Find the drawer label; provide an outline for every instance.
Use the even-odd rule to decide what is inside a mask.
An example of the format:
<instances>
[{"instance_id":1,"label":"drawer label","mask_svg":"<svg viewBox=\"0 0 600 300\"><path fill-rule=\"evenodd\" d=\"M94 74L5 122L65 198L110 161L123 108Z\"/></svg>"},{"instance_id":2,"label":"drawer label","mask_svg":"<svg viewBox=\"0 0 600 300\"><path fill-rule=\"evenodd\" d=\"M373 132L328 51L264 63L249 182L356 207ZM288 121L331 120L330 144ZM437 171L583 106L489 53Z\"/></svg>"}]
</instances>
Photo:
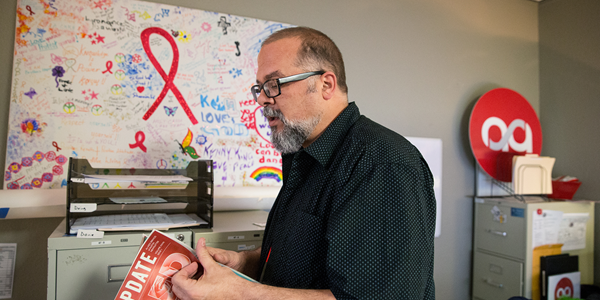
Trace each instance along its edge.
<instances>
[{"instance_id":1,"label":"drawer label","mask_svg":"<svg viewBox=\"0 0 600 300\"><path fill-rule=\"evenodd\" d=\"M103 240L105 241L92 242L91 245L94 246L104 245L108 245L112 244L112 241L110 240Z\"/></svg>"},{"instance_id":2,"label":"drawer label","mask_svg":"<svg viewBox=\"0 0 600 300\"><path fill-rule=\"evenodd\" d=\"M489 267L489 271L493 273L495 273L501 275L502 275L502 267L498 266L499 265L492 264L490 263Z\"/></svg>"},{"instance_id":3,"label":"drawer label","mask_svg":"<svg viewBox=\"0 0 600 300\"><path fill-rule=\"evenodd\" d=\"M247 245L243 244L245 245L238 245L237 250L238 248L238 252L239 251L253 250L257 247L254 245Z\"/></svg>"},{"instance_id":4,"label":"drawer label","mask_svg":"<svg viewBox=\"0 0 600 300\"><path fill-rule=\"evenodd\" d=\"M511 207L511 217L517 217L524 218L525 216L525 210L523 208L519 208Z\"/></svg>"},{"instance_id":5,"label":"drawer label","mask_svg":"<svg viewBox=\"0 0 600 300\"><path fill-rule=\"evenodd\" d=\"M242 240L246 237L244 236L228 236L228 240Z\"/></svg>"},{"instance_id":6,"label":"drawer label","mask_svg":"<svg viewBox=\"0 0 600 300\"><path fill-rule=\"evenodd\" d=\"M77 232L77 238L87 238L96 239L103 238L104 236L104 231L88 230L79 229Z\"/></svg>"},{"instance_id":7,"label":"drawer label","mask_svg":"<svg viewBox=\"0 0 600 300\"><path fill-rule=\"evenodd\" d=\"M92 212L96 211L97 207L97 204L95 203L71 203L70 208L70 212Z\"/></svg>"}]
</instances>

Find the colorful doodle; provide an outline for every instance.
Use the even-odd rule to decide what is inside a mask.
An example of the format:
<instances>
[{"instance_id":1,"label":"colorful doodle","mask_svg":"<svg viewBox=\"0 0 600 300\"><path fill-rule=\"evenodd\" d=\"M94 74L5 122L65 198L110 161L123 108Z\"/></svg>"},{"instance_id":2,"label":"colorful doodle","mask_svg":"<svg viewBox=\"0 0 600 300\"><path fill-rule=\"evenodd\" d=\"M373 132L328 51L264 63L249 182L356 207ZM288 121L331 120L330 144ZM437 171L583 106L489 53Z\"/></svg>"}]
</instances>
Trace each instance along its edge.
<instances>
[{"instance_id":1,"label":"colorful doodle","mask_svg":"<svg viewBox=\"0 0 600 300\"><path fill-rule=\"evenodd\" d=\"M173 108L165 106L164 105L165 112L167 115L168 116L175 116L175 114L177 110L178 107L171 107Z\"/></svg>"},{"instance_id":2,"label":"colorful doodle","mask_svg":"<svg viewBox=\"0 0 600 300\"><path fill-rule=\"evenodd\" d=\"M63 106L63 111L68 114L71 114L75 112L76 110L76 105L72 102L66 102Z\"/></svg>"},{"instance_id":3,"label":"colorful doodle","mask_svg":"<svg viewBox=\"0 0 600 300\"><path fill-rule=\"evenodd\" d=\"M101 105L96 104L92 106L91 111L94 116L100 116L102 114L103 110Z\"/></svg>"},{"instance_id":4,"label":"colorful doodle","mask_svg":"<svg viewBox=\"0 0 600 300\"><path fill-rule=\"evenodd\" d=\"M32 135L37 132L38 133L42 131L41 125L40 124L37 120L33 119L25 119L21 124L21 128L23 133L27 133L31 135Z\"/></svg>"},{"instance_id":5,"label":"colorful doodle","mask_svg":"<svg viewBox=\"0 0 600 300\"><path fill-rule=\"evenodd\" d=\"M55 78L56 86L57 88L59 85L58 78L63 76L65 72L65 70L61 67L63 66L57 66L52 69L52 76L56 77Z\"/></svg>"},{"instance_id":6,"label":"colorful doodle","mask_svg":"<svg viewBox=\"0 0 600 300\"><path fill-rule=\"evenodd\" d=\"M282 181L282 170L274 167L259 167L251 173L250 177L255 179L256 181L260 181L264 179L272 179L277 181L278 182Z\"/></svg>"},{"instance_id":7,"label":"colorful doodle","mask_svg":"<svg viewBox=\"0 0 600 300\"><path fill-rule=\"evenodd\" d=\"M152 27L144 30L141 34L142 45L151 62L165 82L165 84L160 94L148 111L144 114L143 119L146 120L153 114L164 98L169 90L173 93L181 105L187 116L194 125L198 124L198 122L179 90L173 82L179 65L179 52L174 40L165 30L157 27ZM169 43L173 52L173 57L169 74L167 75L154 55L150 47L149 40L151 34L157 34L165 38Z\"/></svg>"},{"instance_id":8,"label":"colorful doodle","mask_svg":"<svg viewBox=\"0 0 600 300\"><path fill-rule=\"evenodd\" d=\"M189 153L190 157L191 157L195 159L199 158L199 156L194 148L190 146L193 138L193 136L192 132L188 129L188 132L186 136L183 140L182 143L178 143L180 147L183 154L188 155Z\"/></svg>"},{"instance_id":9,"label":"colorful doodle","mask_svg":"<svg viewBox=\"0 0 600 300\"><path fill-rule=\"evenodd\" d=\"M31 99L33 99L33 96L37 95L36 90L35 92L34 88L30 88L30 91L24 93L24 95L28 96Z\"/></svg>"},{"instance_id":10,"label":"colorful doodle","mask_svg":"<svg viewBox=\"0 0 600 300\"><path fill-rule=\"evenodd\" d=\"M262 41L273 32L291 25L135 0L48 1L17 0L15 39L4 188L65 188L67 175L66 168L69 157L86 158L95 168L183 168L193 159L213 159L216 184L225 186L261 185L282 185L273 177L268 180L267 175L252 177L247 175L262 167L281 168L281 157L269 142L270 130L248 88L256 82L257 57Z\"/></svg>"}]
</instances>

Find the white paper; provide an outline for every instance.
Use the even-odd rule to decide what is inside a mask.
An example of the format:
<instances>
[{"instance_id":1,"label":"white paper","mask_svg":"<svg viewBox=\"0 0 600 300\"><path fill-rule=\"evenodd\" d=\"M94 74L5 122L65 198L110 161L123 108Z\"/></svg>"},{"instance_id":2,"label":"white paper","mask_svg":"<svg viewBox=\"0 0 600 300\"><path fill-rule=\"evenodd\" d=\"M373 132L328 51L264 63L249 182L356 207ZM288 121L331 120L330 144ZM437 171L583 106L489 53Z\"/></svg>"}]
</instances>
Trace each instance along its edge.
<instances>
[{"instance_id":1,"label":"white paper","mask_svg":"<svg viewBox=\"0 0 600 300\"><path fill-rule=\"evenodd\" d=\"M558 236L560 225L562 221L563 211L546 210L538 209L532 212L533 216L532 221L532 248L543 245L552 244L558 243Z\"/></svg>"},{"instance_id":2,"label":"white paper","mask_svg":"<svg viewBox=\"0 0 600 300\"><path fill-rule=\"evenodd\" d=\"M173 214L169 215L162 213L155 213L153 214L132 214L110 215L97 216L77 218L71 228L71 233L74 234L79 230L119 231L128 230L149 230L158 228L163 229L186 226L193 226L208 223L193 214Z\"/></svg>"},{"instance_id":3,"label":"white paper","mask_svg":"<svg viewBox=\"0 0 600 300\"><path fill-rule=\"evenodd\" d=\"M500 223L505 223L507 220L507 215L502 213L502 211L496 206L494 206L491 211L491 212L493 216L493 220Z\"/></svg>"},{"instance_id":4,"label":"white paper","mask_svg":"<svg viewBox=\"0 0 600 300\"><path fill-rule=\"evenodd\" d=\"M589 218L589 213L564 213L560 227L558 238L558 243L563 243L562 251L565 251L581 249L585 249L586 245L586 224Z\"/></svg>"},{"instance_id":5,"label":"white paper","mask_svg":"<svg viewBox=\"0 0 600 300\"><path fill-rule=\"evenodd\" d=\"M169 214L168 216L172 222L172 223L180 225L190 225L190 226L202 224L208 224L207 222L201 219L196 215L192 214Z\"/></svg>"},{"instance_id":6,"label":"white paper","mask_svg":"<svg viewBox=\"0 0 600 300\"><path fill-rule=\"evenodd\" d=\"M159 197L109 197L110 200L115 203L122 204L131 204L150 203L163 203L168 202L164 199Z\"/></svg>"},{"instance_id":7,"label":"white paper","mask_svg":"<svg viewBox=\"0 0 600 300\"><path fill-rule=\"evenodd\" d=\"M2 243L0 246L0 299L12 299L12 293L14 277L14 272L16 253L17 243Z\"/></svg>"},{"instance_id":8,"label":"white paper","mask_svg":"<svg viewBox=\"0 0 600 300\"><path fill-rule=\"evenodd\" d=\"M428 165L434 178L434 190L436 201L436 220L435 237L439 237L441 233L441 224L442 202L442 140L438 138L408 137L405 138L412 143L420 152Z\"/></svg>"},{"instance_id":9,"label":"white paper","mask_svg":"<svg viewBox=\"0 0 600 300\"><path fill-rule=\"evenodd\" d=\"M557 300L562 297L567 296L578 299L580 296L580 272L571 272L557 275L549 276L548 279L548 291L547 300Z\"/></svg>"},{"instance_id":10,"label":"white paper","mask_svg":"<svg viewBox=\"0 0 600 300\"><path fill-rule=\"evenodd\" d=\"M161 176L143 175L134 175L130 176L124 175L84 175L85 179L84 180L85 183L99 183L122 182L181 182L187 182L192 181L194 179L180 175Z\"/></svg>"}]
</instances>

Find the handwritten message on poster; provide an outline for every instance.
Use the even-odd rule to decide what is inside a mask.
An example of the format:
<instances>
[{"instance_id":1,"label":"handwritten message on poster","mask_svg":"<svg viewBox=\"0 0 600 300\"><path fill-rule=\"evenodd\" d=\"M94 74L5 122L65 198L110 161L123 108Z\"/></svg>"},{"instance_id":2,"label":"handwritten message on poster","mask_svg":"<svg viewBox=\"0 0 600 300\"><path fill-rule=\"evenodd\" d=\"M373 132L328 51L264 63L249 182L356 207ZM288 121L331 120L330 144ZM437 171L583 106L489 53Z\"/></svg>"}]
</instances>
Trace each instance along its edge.
<instances>
[{"instance_id":1,"label":"handwritten message on poster","mask_svg":"<svg viewBox=\"0 0 600 300\"><path fill-rule=\"evenodd\" d=\"M209 159L214 160L215 182L217 186L256 186L281 184L281 157L269 142L270 129L261 109L253 100L250 89L255 82L256 60L262 41L273 32L291 25L224 14L131 0L20 0L18 4L5 176L5 189L60 188L66 186L68 157L86 158L96 168L148 169L185 168L190 160Z\"/></svg>"}]
</instances>

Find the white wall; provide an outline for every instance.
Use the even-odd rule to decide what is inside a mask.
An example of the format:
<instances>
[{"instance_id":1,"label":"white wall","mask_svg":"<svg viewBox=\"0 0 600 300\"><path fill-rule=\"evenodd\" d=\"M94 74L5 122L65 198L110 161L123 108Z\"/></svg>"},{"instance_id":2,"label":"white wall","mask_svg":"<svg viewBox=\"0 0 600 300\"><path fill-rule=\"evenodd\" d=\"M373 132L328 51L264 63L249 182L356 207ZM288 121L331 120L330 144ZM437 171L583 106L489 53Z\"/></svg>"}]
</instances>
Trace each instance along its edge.
<instances>
[{"instance_id":1,"label":"white wall","mask_svg":"<svg viewBox=\"0 0 600 300\"><path fill-rule=\"evenodd\" d=\"M474 161L468 144L467 129L470 110L478 96L493 88L506 87L516 90L529 100L535 109L539 109L538 3L525 0L338 0L309 0L297 1L275 0L229 0L209 1L187 0L156 0L158 2L313 27L326 33L337 43L345 58L350 100L356 101L363 114L404 135L439 138L443 140L443 204L441 237L436 239L435 277L438 299L468 299L470 294L470 276L472 241L472 199L474 184ZM2 0L0 27L7 29L0 32L0 96L0 157L4 157L9 102L13 36L15 18L16 0ZM31 289L31 283L23 278L15 280L15 289ZM45 240L27 242L23 247L45 247ZM36 230L42 223L32 221L28 230ZM45 293L45 282L39 282L39 289Z\"/></svg>"}]
</instances>

